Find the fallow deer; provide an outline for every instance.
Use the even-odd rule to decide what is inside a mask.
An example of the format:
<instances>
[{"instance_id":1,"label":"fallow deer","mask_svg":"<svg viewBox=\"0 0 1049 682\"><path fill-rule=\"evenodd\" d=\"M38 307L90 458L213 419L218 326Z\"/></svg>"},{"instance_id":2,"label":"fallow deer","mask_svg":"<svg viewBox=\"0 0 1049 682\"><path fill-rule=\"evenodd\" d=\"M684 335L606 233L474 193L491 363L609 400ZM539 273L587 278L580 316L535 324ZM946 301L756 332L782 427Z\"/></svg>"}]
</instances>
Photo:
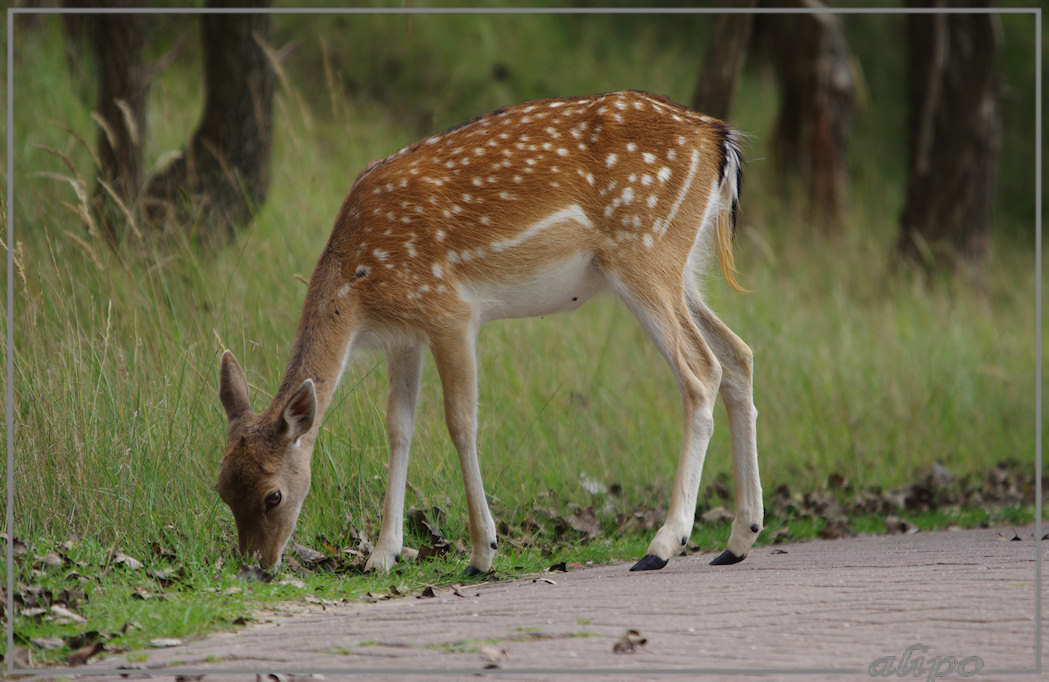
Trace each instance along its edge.
<instances>
[{"instance_id":1,"label":"fallow deer","mask_svg":"<svg viewBox=\"0 0 1049 682\"><path fill-rule=\"evenodd\" d=\"M735 516L727 549L711 563L728 564L743 560L762 528L763 509L758 470L751 350L707 307L693 276L716 251L725 279L736 289L732 245L742 172L737 134L722 122L645 92L629 91L585 97L536 100L495 111L409 146L363 169L351 188L310 281L290 360L278 391L266 411L253 413L245 374L229 351L222 356L220 397L228 419L228 439L217 488L235 517L241 553L256 554L265 568L278 565L310 486L310 460L318 430L352 350L362 347L382 348L388 363L387 431L390 455L381 529L366 569L387 571L399 560L402 549L405 484L425 345L433 355L442 385L446 424L459 458L467 501L472 551L467 573L490 572L497 547L495 526L486 501L476 447L478 389L475 342L479 326L490 320L543 315L575 309L602 290L611 290L634 314L674 371L684 404L684 434L667 516L644 556L631 570L659 569L686 544L692 529L703 461L713 429L713 405L719 392L728 411L735 482Z\"/></svg>"}]
</instances>

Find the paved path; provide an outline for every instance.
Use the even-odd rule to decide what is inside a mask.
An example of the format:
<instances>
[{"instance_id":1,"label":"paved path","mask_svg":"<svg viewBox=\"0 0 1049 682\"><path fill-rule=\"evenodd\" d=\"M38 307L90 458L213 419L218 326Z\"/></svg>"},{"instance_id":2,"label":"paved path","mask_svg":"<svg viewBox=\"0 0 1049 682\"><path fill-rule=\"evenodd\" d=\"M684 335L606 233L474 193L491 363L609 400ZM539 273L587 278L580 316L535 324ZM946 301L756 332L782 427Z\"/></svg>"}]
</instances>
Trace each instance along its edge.
<instances>
[{"instance_id":1,"label":"paved path","mask_svg":"<svg viewBox=\"0 0 1049 682\"><path fill-rule=\"evenodd\" d=\"M124 663L170 680L180 671L195 679L254 680L258 679L370 678L384 672L400 679L467 678L481 674L499 680L572 679L664 679L673 674L738 679L827 679L868 678L871 671L900 680L901 661L908 679L964 679L979 670L974 679L1029 680L1035 676L1035 555L1049 549L1049 542L1036 542L1032 528L1020 528L1015 542L1013 529L991 529L821 541L755 549L744 563L726 567L707 566L711 553L675 559L662 572L630 573L627 565L606 566L463 588L460 596L448 591L429 599L407 598L377 603L303 608L236 631L149 653L148 661L130 663L116 656L75 671L99 670L90 680L122 678L101 673ZM633 653L613 651L630 629L637 631Z\"/></svg>"}]
</instances>

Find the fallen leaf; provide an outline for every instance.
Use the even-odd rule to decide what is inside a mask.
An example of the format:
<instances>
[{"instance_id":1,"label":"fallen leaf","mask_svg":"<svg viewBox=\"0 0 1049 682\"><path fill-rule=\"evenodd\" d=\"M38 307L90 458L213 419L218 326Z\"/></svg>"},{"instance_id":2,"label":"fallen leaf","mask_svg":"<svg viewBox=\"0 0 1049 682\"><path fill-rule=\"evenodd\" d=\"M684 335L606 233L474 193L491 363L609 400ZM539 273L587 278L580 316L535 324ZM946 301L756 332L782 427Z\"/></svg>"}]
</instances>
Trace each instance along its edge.
<instances>
[{"instance_id":1,"label":"fallen leaf","mask_svg":"<svg viewBox=\"0 0 1049 682\"><path fill-rule=\"evenodd\" d=\"M778 549L773 549L770 553L770 554L775 555L780 555L789 553L785 550L781 549L776 548Z\"/></svg>"},{"instance_id":2,"label":"fallen leaf","mask_svg":"<svg viewBox=\"0 0 1049 682\"><path fill-rule=\"evenodd\" d=\"M306 586L304 581L297 579L285 579L276 583L280 586L286 586L295 587L301 589L305 589Z\"/></svg>"},{"instance_id":3,"label":"fallen leaf","mask_svg":"<svg viewBox=\"0 0 1049 682\"><path fill-rule=\"evenodd\" d=\"M111 562L114 564L119 565L132 570L136 570L142 568L142 562L128 555L121 551L117 550L111 555Z\"/></svg>"},{"instance_id":4,"label":"fallen leaf","mask_svg":"<svg viewBox=\"0 0 1049 682\"><path fill-rule=\"evenodd\" d=\"M40 559L41 564L48 570L62 567L64 563L63 558L56 552L52 551Z\"/></svg>"},{"instance_id":5,"label":"fallen leaf","mask_svg":"<svg viewBox=\"0 0 1049 682\"><path fill-rule=\"evenodd\" d=\"M84 617L59 604L54 604L49 608L58 623L66 623L70 622L77 623L85 623L88 621Z\"/></svg>"},{"instance_id":6,"label":"fallen leaf","mask_svg":"<svg viewBox=\"0 0 1049 682\"><path fill-rule=\"evenodd\" d=\"M568 572L568 568L567 563L563 561L558 563L554 564L547 569L548 572Z\"/></svg>"},{"instance_id":7,"label":"fallen leaf","mask_svg":"<svg viewBox=\"0 0 1049 682\"><path fill-rule=\"evenodd\" d=\"M150 645L156 648L169 648L182 645L182 641L174 638L156 638L149 641Z\"/></svg>"},{"instance_id":8,"label":"fallen leaf","mask_svg":"<svg viewBox=\"0 0 1049 682\"><path fill-rule=\"evenodd\" d=\"M65 641L66 646L72 649L78 649L103 640L100 632L93 630L69 636Z\"/></svg>"},{"instance_id":9,"label":"fallen leaf","mask_svg":"<svg viewBox=\"0 0 1049 682\"><path fill-rule=\"evenodd\" d=\"M437 596L433 586L428 584L416 598L423 599L434 598Z\"/></svg>"},{"instance_id":10,"label":"fallen leaf","mask_svg":"<svg viewBox=\"0 0 1049 682\"><path fill-rule=\"evenodd\" d=\"M415 508L409 509L406 516L409 529L421 537L428 544L433 545L442 544L447 545L446 539L439 527L439 523L443 520L445 513L440 507L434 506L428 511Z\"/></svg>"},{"instance_id":11,"label":"fallen leaf","mask_svg":"<svg viewBox=\"0 0 1049 682\"><path fill-rule=\"evenodd\" d=\"M33 638L29 641L35 648L46 650L52 650L60 648L66 644L61 638L45 638Z\"/></svg>"},{"instance_id":12,"label":"fallen leaf","mask_svg":"<svg viewBox=\"0 0 1049 682\"><path fill-rule=\"evenodd\" d=\"M248 582L260 582L267 583L273 580L274 574L266 571L260 567L254 564L250 565L245 564L241 566L237 573L237 579Z\"/></svg>"},{"instance_id":13,"label":"fallen leaf","mask_svg":"<svg viewBox=\"0 0 1049 682\"><path fill-rule=\"evenodd\" d=\"M105 649L105 645L100 642L87 645L68 655L66 659L67 663L71 666L85 665L89 659Z\"/></svg>"},{"instance_id":14,"label":"fallen leaf","mask_svg":"<svg viewBox=\"0 0 1049 682\"><path fill-rule=\"evenodd\" d=\"M625 635L615 642L613 649L613 653L634 653L637 648L643 646L647 643L647 639L641 636L638 630L630 629Z\"/></svg>"},{"instance_id":15,"label":"fallen leaf","mask_svg":"<svg viewBox=\"0 0 1049 682\"><path fill-rule=\"evenodd\" d=\"M917 526L911 522L894 515L885 517L884 522L887 533L891 535L896 534L910 534L917 533L919 530Z\"/></svg>"},{"instance_id":16,"label":"fallen leaf","mask_svg":"<svg viewBox=\"0 0 1049 682\"><path fill-rule=\"evenodd\" d=\"M542 577L544 578L539 578L533 579L533 583L541 582L552 585L558 584L553 580L548 578Z\"/></svg>"},{"instance_id":17,"label":"fallen leaf","mask_svg":"<svg viewBox=\"0 0 1049 682\"><path fill-rule=\"evenodd\" d=\"M488 644L482 644L479 648L479 653L489 662L485 667L488 669L499 668L498 663L506 662L509 658L509 654L508 650Z\"/></svg>"},{"instance_id":18,"label":"fallen leaf","mask_svg":"<svg viewBox=\"0 0 1049 682\"><path fill-rule=\"evenodd\" d=\"M572 514L568 519L569 526L574 530L584 535L588 538L598 537L601 533L601 528L599 523L596 518L592 507L588 507L575 514Z\"/></svg>"},{"instance_id":19,"label":"fallen leaf","mask_svg":"<svg viewBox=\"0 0 1049 682\"><path fill-rule=\"evenodd\" d=\"M323 561L328 558L326 555L318 551L298 543L293 543L293 548L302 563L318 563Z\"/></svg>"},{"instance_id":20,"label":"fallen leaf","mask_svg":"<svg viewBox=\"0 0 1049 682\"><path fill-rule=\"evenodd\" d=\"M711 524L725 522L730 522L734 519L734 515L726 510L722 505L711 509L701 515L701 520L706 524Z\"/></svg>"}]
</instances>

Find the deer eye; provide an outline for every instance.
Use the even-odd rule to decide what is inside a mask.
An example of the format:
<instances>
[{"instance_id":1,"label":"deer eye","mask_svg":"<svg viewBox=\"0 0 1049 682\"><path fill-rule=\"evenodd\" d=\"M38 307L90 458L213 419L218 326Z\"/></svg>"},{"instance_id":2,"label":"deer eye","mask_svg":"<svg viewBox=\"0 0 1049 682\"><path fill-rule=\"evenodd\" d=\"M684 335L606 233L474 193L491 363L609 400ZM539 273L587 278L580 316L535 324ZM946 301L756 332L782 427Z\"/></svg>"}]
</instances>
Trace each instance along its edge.
<instances>
[{"instance_id":1,"label":"deer eye","mask_svg":"<svg viewBox=\"0 0 1049 682\"><path fill-rule=\"evenodd\" d=\"M266 511L270 511L281 503L282 499L282 494L280 490L276 490L266 495L265 501Z\"/></svg>"}]
</instances>

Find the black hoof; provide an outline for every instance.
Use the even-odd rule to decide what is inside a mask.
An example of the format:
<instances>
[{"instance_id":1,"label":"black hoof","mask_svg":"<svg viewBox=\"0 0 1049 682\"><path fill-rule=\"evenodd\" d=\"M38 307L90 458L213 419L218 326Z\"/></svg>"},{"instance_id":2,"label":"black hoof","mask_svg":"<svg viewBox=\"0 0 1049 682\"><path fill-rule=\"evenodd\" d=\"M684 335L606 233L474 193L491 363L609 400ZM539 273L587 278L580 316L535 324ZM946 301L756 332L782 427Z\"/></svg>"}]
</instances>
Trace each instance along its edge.
<instances>
[{"instance_id":1,"label":"black hoof","mask_svg":"<svg viewBox=\"0 0 1049 682\"><path fill-rule=\"evenodd\" d=\"M471 577L475 577L487 575L491 573L491 571L482 571L471 565L469 565L463 572L464 576Z\"/></svg>"},{"instance_id":2,"label":"black hoof","mask_svg":"<svg viewBox=\"0 0 1049 682\"><path fill-rule=\"evenodd\" d=\"M661 569L667 565L668 561L652 554L648 554L637 562L629 571L638 571L657 570Z\"/></svg>"},{"instance_id":3,"label":"black hoof","mask_svg":"<svg viewBox=\"0 0 1049 682\"><path fill-rule=\"evenodd\" d=\"M738 556L729 550L726 550L710 562L710 565L731 565L742 561L746 555Z\"/></svg>"}]
</instances>

